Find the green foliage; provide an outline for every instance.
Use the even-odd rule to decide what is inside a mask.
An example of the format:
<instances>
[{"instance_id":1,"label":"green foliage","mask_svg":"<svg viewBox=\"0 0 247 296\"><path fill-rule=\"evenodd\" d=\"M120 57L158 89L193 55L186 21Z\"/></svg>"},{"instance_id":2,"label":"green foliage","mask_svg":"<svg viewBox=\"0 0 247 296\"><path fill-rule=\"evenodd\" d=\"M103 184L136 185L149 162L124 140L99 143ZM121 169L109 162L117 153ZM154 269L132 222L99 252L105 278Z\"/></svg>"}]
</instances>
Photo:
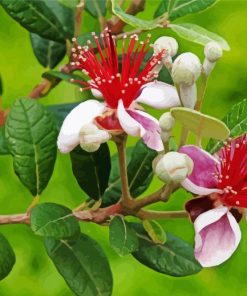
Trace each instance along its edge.
<instances>
[{"instance_id":1,"label":"green foliage","mask_svg":"<svg viewBox=\"0 0 247 296\"><path fill-rule=\"evenodd\" d=\"M160 224L157 221L153 220L144 220L143 222L143 226L145 230L154 243L159 244L163 244L165 243L167 238L166 239L166 234L164 230Z\"/></svg>"},{"instance_id":2,"label":"green foliage","mask_svg":"<svg viewBox=\"0 0 247 296\"><path fill-rule=\"evenodd\" d=\"M77 0L58 0L59 3L69 8L70 8L74 9L79 3L81 1Z\"/></svg>"},{"instance_id":3,"label":"green foliage","mask_svg":"<svg viewBox=\"0 0 247 296\"><path fill-rule=\"evenodd\" d=\"M14 252L11 246L6 238L0 233L0 280L4 279L11 271L16 261Z\"/></svg>"},{"instance_id":4,"label":"green foliage","mask_svg":"<svg viewBox=\"0 0 247 296\"><path fill-rule=\"evenodd\" d=\"M231 49L230 48L226 40L224 39L220 36L214 33L209 31L204 28L194 24L186 23L182 23L184 24L170 24L168 27L172 29L179 36L185 39L202 45L206 45L208 42L212 41L216 41L222 48L222 49L227 51Z\"/></svg>"},{"instance_id":5,"label":"green foliage","mask_svg":"<svg viewBox=\"0 0 247 296\"><path fill-rule=\"evenodd\" d=\"M90 13L93 17L99 17L103 15L104 17L106 14L106 0L86 0L85 5L85 10Z\"/></svg>"},{"instance_id":6,"label":"green foliage","mask_svg":"<svg viewBox=\"0 0 247 296\"><path fill-rule=\"evenodd\" d=\"M230 130L230 137L236 137L241 135L247 132L247 99L244 99L244 100L234 105L223 119L222 121L227 125ZM212 154L218 151L224 144L222 141L218 141L211 139L210 140L206 149Z\"/></svg>"},{"instance_id":7,"label":"green foliage","mask_svg":"<svg viewBox=\"0 0 247 296\"><path fill-rule=\"evenodd\" d=\"M10 153L8 148L6 139L5 134L5 129L4 127L0 127L0 155L5 155Z\"/></svg>"},{"instance_id":8,"label":"green foliage","mask_svg":"<svg viewBox=\"0 0 247 296\"><path fill-rule=\"evenodd\" d=\"M44 67L52 69L53 68L62 60L66 53L66 44L57 42L43 38L38 35L34 33L31 33L30 36L31 41L33 50L36 57L41 65Z\"/></svg>"},{"instance_id":9,"label":"green foliage","mask_svg":"<svg viewBox=\"0 0 247 296\"><path fill-rule=\"evenodd\" d=\"M133 256L141 263L147 266L152 269L165 274L178 277L191 275L199 272L202 268L199 264L194 257L194 251L192 247L186 242L170 233L167 233L167 241L163 244L155 244L149 237L146 233L142 225L137 223L131 223L137 234L139 241L139 247L137 251L133 253Z\"/></svg>"},{"instance_id":10,"label":"green foliage","mask_svg":"<svg viewBox=\"0 0 247 296\"><path fill-rule=\"evenodd\" d=\"M171 108L171 113L173 117L183 125L183 127L194 133L196 135L200 137L206 137L210 138L211 137L215 139L224 140L229 136L229 130L225 123L216 118L188 108L181 107Z\"/></svg>"},{"instance_id":11,"label":"green foliage","mask_svg":"<svg viewBox=\"0 0 247 296\"><path fill-rule=\"evenodd\" d=\"M79 224L77 220L73 215L71 210L61 205L53 203L42 203L44 204L39 204L35 206L32 210L30 219L31 227L35 234L47 237L51 237L59 239L69 238L78 234L79 234L80 230Z\"/></svg>"},{"instance_id":12,"label":"green foliage","mask_svg":"<svg viewBox=\"0 0 247 296\"><path fill-rule=\"evenodd\" d=\"M216 1L217 0L186 0L188 1L182 0L173 0L175 1L167 0L162 0L154 15L155 18L162 15L167 12L169 19L170 20L174 20L180 17L182 17L188 14L199 12L213 5Z\"/></svg>"},{"instance_id":13,"label":"green foliage","mask_svg":"<svg viewBox=\"0 0 247 296\"><path fill-rule=\"evenodd\" d=\"M110 154L109 149L107 144L102 144L97 152L89 153L81 149L80 145L70 153L73 173L80 187L88 194L90 198L97 200L101 198L104 192L107 187L111 168L110 158Z\"/></svg>"},{"instance_id":14,"label":"green foliage","mask_svg":"<svg viewBox=\"0 0 247 296\"><path fill-rule=\"evenodd\" d=\"M0 96L2 96L3 92L3 83L1 73L0 75Z\"/></svg>"},{"instance_id":15,"label":"green foliage","mask_svg":"<svg viewBox=\"0 0 247 296\"><path fill-rule=\"evenodd\" d=\"M83 80L82 76L74 74L69 74L58 71L52 70L47 72L46 72L42 74L42 78L43 77L47 79L54 85L58 84L61 80L66 81L72 83L81 87L81 84L78 82L72 82L73 79L82 81Z\"/></svg>"},{"instance_id":16,"label":"green foliage","mask_svg":"<svg viewBox=\"0 0 247 296\"><path fill-rule=\"evenodd\" d=\"M57 137L57 133L53 119L51 115L45 107L34 101L29 99L24 98L16 101L12 107L6 123L6 137L9 149L14 158L14 168L16 173L21 181L29 190L33 196L40 195L47 185L52 174L56 158L56 154L57 150L56 145Z\"/></svg>"},{"instance_id":17,"label":"green foliage","mask_svg":"<svg viewBox=\"0 0 247 296\"><path fill-rule=\"evenodd\" d=\"M97 295L106 296L110 296L112 292L112 275L109 264L105 255L98 243L85 234L81 234L79 239L73 240L58 240L51 238L47 238L45 241L46 251L59 272L63 277L68 285L75 294L79 296L93 296Z\"/></svg>"},{"instance_id":18,"label":"green foliage","mask_svg":"<svg viewBox=\"0 0 247 296\"><path fill-rule=\"evenodd\" d=\"M137 236L135 232L129 225L127 221L125 221L123 216L115 216L111 221L109 228L109 240L111 247L115 250L118 255L123 256L127 255L137 250L138 248L138 240Z\"/></svg>"}]
</instances>

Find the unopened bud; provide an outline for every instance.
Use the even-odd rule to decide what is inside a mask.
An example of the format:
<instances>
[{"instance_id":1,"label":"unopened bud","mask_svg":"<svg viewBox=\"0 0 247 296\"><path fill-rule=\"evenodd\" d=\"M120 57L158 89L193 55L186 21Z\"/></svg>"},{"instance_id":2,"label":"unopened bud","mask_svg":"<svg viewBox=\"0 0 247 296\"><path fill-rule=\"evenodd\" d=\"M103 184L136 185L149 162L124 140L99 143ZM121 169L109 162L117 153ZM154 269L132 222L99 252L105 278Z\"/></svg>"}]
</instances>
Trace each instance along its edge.
<instances>
[{"instance_id":1,"label":"unopened bud","mask_svg":"<svg viewBox=\"0 0 247 296\"><path fill-rule=\"evenodd\" d=\"M180 84L182 83L187 85L191 85L195 83L199 76L200 76L202 67L201 63L198 57L192 53L188 52L180 55L174 61L171 74L173 79L176 84Z\"/></svg>"},{"instance_id":2,"label":"unopened bud","mask_svg":"<svg viewBox=\"0 0 247 296\"><path fill-rule=\"evenodd\" d=\"M172 116L170 112L166 112L160 117L159 122L159 124L163 132L164 131L169 131L173 129L171 128L173 128L175 124L175 120L173 116Z\"/></svg>"},{"instance_id":3,"label":"unopened bud","mask_svg":"<svg viewBox=\"0 0 247 296\"><path fill-rule=\"evenodd\" d=\"M107 141L111 138L110 134L104 130L99 129L96 125L95 125L91 123L86 125L85 125L81 128L80 133L80 145L82 149L88 152L94 152L98 150L101 144Z\"/></svg>"},{"instance_id":4,"label":"unopened bud","mask_svg":"<svg viewBox=\"0 0 247 296\"><path fill-rule=\"evenodd\" d=\"M207 43L204 49L204 53L206 58L211 62L215 62L222 57L222 49L220 45L216 42L214 41L210 41L212 42Z\"/></svg>"},{"instance_id":5,"label":"unopened bud","mask_svg":"<svg viewBox=\"0 0 247 296\"><path fill-rule=\"evenodd\" d=\"M172 57L176 55L178 50L178 44L175 38L164 36L159 38L155 41L153 48L154 48L154 53L156 54L165 49L170 56Z\"/></svg>"},{"instance_id":6,"label":"unopened bud","mask_svg":"<svg viewBox=\"0 0 247 296\"><path fill-rule=\"evenodd\" d=\"M162 156L159 156L154 160L153 165L154 171L155 173L162 181L167 182L171 182L179 183L183 181L186 177L192 173L193 167L193 162L191 158L185 154L177 152L169 152Z\"/></svg>"}]
</instances>

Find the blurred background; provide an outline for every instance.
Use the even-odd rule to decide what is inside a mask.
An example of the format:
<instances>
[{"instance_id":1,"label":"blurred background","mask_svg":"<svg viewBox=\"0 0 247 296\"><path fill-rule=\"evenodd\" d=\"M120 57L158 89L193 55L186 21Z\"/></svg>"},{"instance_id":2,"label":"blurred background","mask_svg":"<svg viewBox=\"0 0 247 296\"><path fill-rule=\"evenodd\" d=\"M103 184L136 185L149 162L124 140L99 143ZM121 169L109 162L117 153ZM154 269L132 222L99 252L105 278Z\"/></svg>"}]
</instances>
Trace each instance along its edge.
<instances>
[{"instance_id":1,"label":"blurred background","mask_svg":"<svg viewBox=\"0 0 247 296\"><path fill-rule=\"evenodd\" d=\"M108 228L88 223L81 223L81 230L95 238L101 245L109 257L114 279L114 285L113 296L138 295L146 296L171 295L231 295L246 295L247 283L245 279L247 267L247 225L243 218L241 225L243 237L237 251L229 261L219 267L204 270L196 275L183 278L174 278L160 274L147 268L136 261L130 256L119 258L109 246L108 241ZM223 1L218 2L211 8L199 14L182 18L175 22L191 22L202 26L223 36L230 43L231 51L225 52L223 58L218 63L210 78L203 108L204 112L222 119L231 106L247 96L247 24L246 20L247 12L247 1ZM46 254L41 237L34 236L29 228L24 225L9 225L1 227L0 231L8 238L15 251L17 260L15 265L10 275L0 283L0 296L69 296L73 294L67 287ZM28 32L8 16L0 6L0 72L2 76L4 87L4 106L8 107L18 98L25 96L41 81L41 75L45 70L38 63L32 51ZM80 204L85 197L72 175L69 156L59 154L52 179L43 194L41 200L60 203L72 208ZM13 172L11 156L0 156L0 214L24 212L30 203L32 198L28 191L23 187ZM73 102L79 100L77 91L73 85L63 82L46 97L39 101L46 105L64 102ZM160 221L166 230L173 232L193 245L193 227L188 220L183 219ZM182 209L184 202L189 198L189 194L180 189L167 204L162 204L155 206L162 210ZM203 47L178 38L180 52L193 51L203 60ZM139 16L150 20L160 1L147 0L147 6L145 12L139 14ZM93 18L85 14L83 26L83 32L98 30L97 24ZM152 32L153 40L162 35L173 35L168 29L158 29ZM161 185L155 178L148 192L154 191ZM157 117L162 113L149 110ZM134 143L136 139L130 139L129 146ZM179 134L179 127L175 133Z\"/></svg>"}]
</instances>

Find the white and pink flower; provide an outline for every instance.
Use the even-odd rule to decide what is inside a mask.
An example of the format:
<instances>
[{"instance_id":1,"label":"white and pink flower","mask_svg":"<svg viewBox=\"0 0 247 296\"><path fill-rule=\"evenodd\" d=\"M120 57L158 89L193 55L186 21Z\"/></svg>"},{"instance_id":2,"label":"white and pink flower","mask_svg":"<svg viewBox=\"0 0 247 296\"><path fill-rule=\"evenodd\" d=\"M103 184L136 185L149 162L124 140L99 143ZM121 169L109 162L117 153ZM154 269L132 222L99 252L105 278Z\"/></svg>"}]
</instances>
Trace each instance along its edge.
<instances>
[{"instance_id":1,"label":"white and pink flower","mask_svg":"<svg viewBox=\"0 0 247 296\"><path fill-rule=\"evenodd\" d=\"M90 81L74 81L81 84L86 89L91 89L99 98L102 94L103 102L95 100L89 100L80 104L70 112L64 121L58 139L58 147L63 154L72 151L80 142L79 134L84 125L92 123L101 129L112 134L126 133L132 136L141 137L149 148L159 151L163 151L163 144L160 135L160 128L158 122L155 118L143 111L138 103L143 103L158 109L165 109L180 105L180 101L175 87L159 81L154 81L159 74L155 71L155 67L160 64L165 52L161 51L150 58L143 67L144 59L150 48L148 35L144 42L138 42L138 35L131 36L129 43L124 36L122 44L122 54L121 61L119 61L115 39L108 29L102 33L100 38L93 34L98 54L96 54L91 43L83 47L76 45L72 49L72 65L75 69L80 70L90 77Z\"/></svg>"},{"instance_id":2,"label":"white and pink flower","mask_svg":"<svg viewBox=\"0 0 247 296\"><path fill-rule=\"evenodd\" d=\"M195 256L202 266L207 267L218 265L222 263L230 257L236 249L241 239L241 233L238 223L242 216L243 208L247 208L247 134L232 140L221 149L217 154L213 156L198 147L191 145L181 147L180 152L188 155L194 161L194 168L192 174L181 183L184 188L193 193L202 196L189 201L186 205L186 209L189 213L195 228Z\"/></svg>"}]
</instances>

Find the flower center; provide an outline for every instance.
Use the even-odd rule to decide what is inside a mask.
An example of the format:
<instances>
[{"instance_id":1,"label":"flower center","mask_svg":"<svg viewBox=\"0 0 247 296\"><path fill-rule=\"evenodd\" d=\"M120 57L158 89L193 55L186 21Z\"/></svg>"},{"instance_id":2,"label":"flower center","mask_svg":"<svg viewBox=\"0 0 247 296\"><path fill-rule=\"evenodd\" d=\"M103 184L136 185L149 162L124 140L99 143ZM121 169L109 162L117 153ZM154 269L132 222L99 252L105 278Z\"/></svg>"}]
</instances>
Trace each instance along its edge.
<instances>
[{"instance_id":1,"label":"flower center","mask_svg":"<svg viewBox=\"0 0 247 296\"><path fill-rule=\"evenodd\" d=\"M122 98L125 107L128 108L132 102L136 99L140 92L143 85L158 77L158 73L155 69L155 66L161 63L161 60L165 53L164 50L157 54L153 54L151 58L144 65L144 60L150 48L149 42L150 38L149 34L144 41L138 42L138 35L132 35L127 43L127 36L124 36L122 40L122 52L121 56L118 56L116 43L116 37L112 36L109 30L105 29L103 33L98 38L93 32L92 35L95 43L94 47L90 40L87 41L87 45L82 47L76 43L72 49L72 60L71 65L89 76L91 80L87 82L75 80L86 87L83 89L93 88L99 90L102 94L108 106L114 109L117 108L118 102Z\"/></svg>"},{"instance_id":2,"label":"flower center","mask_svg":"<svg viewBox=\"0 0 247 296\"><path fill-rule=\"evenodd\" d=\"M237 206L247 208L247 133L245 135L233 140L222 148L219 153L220 164L218 168L217 176L218 182L218 188L223 190L223 192L220 196L221 201L225 204L229 206Z\"/></svg>"}]
</instances>

